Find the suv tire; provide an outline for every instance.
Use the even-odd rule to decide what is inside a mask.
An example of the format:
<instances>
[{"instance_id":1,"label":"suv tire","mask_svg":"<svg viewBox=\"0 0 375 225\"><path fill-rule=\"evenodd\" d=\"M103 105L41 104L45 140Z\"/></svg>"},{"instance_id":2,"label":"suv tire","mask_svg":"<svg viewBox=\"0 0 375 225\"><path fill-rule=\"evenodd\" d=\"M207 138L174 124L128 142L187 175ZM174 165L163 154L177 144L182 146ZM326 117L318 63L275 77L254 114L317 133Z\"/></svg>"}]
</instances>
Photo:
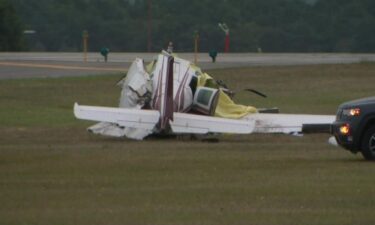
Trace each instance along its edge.
<instances>
[{"instance_id":1,"label":"suv tire","mask_svg":"<svg viewBox=\"0 0 375 225\"><path fill-rule=\"evenodd\" d=\"M365 159L370 160L375 160L375 127L374 125L367 129L362 139L361 148L361 152Z\"/></svg>"}]
</instances>

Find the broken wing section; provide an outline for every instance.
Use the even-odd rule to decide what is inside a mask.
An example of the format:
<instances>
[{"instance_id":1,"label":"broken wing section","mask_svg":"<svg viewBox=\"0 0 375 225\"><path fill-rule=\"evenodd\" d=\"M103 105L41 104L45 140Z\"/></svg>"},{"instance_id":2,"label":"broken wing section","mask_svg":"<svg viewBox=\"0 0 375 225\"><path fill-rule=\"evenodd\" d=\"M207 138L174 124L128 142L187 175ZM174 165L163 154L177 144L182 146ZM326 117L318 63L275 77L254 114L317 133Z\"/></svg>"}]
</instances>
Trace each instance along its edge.
<instances>
[{"instance_id":1,"label":"broken wing section","mask_svg":"<svg viewBox=\"0 0 375 225\"><path fill-rule=\"evenodd\" d=\"M160 114L158 111L150 110L124 109L126 108L99 107L93 106L81 106L75 103L74 108L74 113L76 118L81 119L95 121L105 122L112 123L116 124L121 127L125 127L143 129L147 130L151 132L159 120Z\"/></svg>"},{"instance_id":2,"label":"broken wing section","mask_svg":"<svg viewBox=\"0 0 375 225\"><path fill-rule=\"evenodd\" d=\"M133 109L138 110L147 105L151 98L152 92L152 82L150 76L144 69L143 59L136 58L130 67L128 71L126 76L116 84L122 88L119 104L119 108ZM152 133L152 130L139 128L127 127L121 126L115 123L105 122L101 122L87 128L89 131L95 134L99 134L107 136L118 137L123 137L125 136L133 139L140 140Z\"/></svg>"},{"instance_id":3,"label":"broken wing section","mask_svg":"<svg viewBox=\"0 0 375 225\"><path fill-rule=\"evenodd\" d=\"M255 121L255 126L254 133L283 133L288 134L301 133L304 125L328 125L332 124L335 120L335 116L327 115L290 114L269 114L257 113L255 114L250 114L242 119L245 120L251 120Z\"/></svg>"},{"instance_id":4,"label":"broken wing section","mask_svg":"<svg viewBox=\"0 0 375 225\"><path fill-rule=\"evenodd\" d=\"M251 120L245 121L247 120L238 120L198 115L182 113L174 113L174 120L169 122L174 133L194 133L198 134L217 133L230 133L245 134L249 134L253 132L255 127L255 121Z\"/></svg>"},{"instance_id":5,"label":"broken wing section","mask_svg":"<svg viewBox=\"0 0 375 225\"><path fill-rule=\"evenodd\" d=\"M116 125L116 124L111 123L107 122L100 122L87 128L87 130L95 134L101 134L105 136L118 137L122 137L127 135L126 131L126 127L125 129ZM139 130L137 129L136 129L134 130ZM137 139L136 137L135 139Z\"/></svg>"}]
</instances>

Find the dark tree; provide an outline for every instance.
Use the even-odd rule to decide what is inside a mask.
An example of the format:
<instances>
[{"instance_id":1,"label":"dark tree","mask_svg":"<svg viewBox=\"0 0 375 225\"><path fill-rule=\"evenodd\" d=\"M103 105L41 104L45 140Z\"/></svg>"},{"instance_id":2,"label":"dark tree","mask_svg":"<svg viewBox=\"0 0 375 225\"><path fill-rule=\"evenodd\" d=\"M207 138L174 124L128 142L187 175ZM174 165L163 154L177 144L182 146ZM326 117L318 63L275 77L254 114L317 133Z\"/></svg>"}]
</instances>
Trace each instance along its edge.
<instances>
[{"instance_id":1,"label":"dark tree","mask_svg":"<svg viewBox=\"0 0 375 225\"><path fill-rule=\"evenodd\" d=\"M23 27L17 14L12 4L7 0L0 0L0 51L19 51L24 49L23 32Z\"/></svg>"}]
</instances>

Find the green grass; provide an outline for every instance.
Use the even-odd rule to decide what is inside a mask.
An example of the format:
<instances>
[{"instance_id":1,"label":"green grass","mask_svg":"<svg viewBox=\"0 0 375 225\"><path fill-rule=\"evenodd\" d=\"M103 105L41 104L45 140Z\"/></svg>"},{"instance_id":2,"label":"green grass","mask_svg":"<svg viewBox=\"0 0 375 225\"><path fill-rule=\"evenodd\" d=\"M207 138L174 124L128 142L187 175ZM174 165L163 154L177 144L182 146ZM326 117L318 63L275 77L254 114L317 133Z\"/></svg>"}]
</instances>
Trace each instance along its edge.
<instances>
[{"instance_id":1,"label":"green grass","mask_svg":"<svg viewBox=\"0 0 375 225\"><path fill-rule=\"evenodd\" d=\"M92 123L75 120L72 113L74 101L84 104L113 106L117 105L120 89L113 86L120 77L114 75L89 78L5 80L0 81L0 224L254 224L374 224L375 186L374 163L364 161L361 156L351 154L341 149L332 147L327 144L328 135L310 135L300 138L281 135L225 135L216 143L170 139L138 141L101 137L88 134L84 129ZM279 106L283 112L334 114L338 105L345 100L374 95L373 89L375 65L371 64L358 65L282 67L235 69L209 71L216 79L222 79L235 89L255 88L268 94L270 98L264 99L245 92L238 93L236 99L241 102L261 107Z\"/></svg>"},{"instance_id":2,"label":"green grass","mask_svg":"<svg viewBox=\"0 0 375 225\"><path fill-rule=\"evenodd\" d=\"M0 125L11 126L33 126L37 125L48 126L63 126L72 125L76 122L73 117L72 109L74 102L94 102L103 105L116 105L120 89L113 85L122 77L118 76L111 76L109 77L92 77L72 78L30 79L4 80L0 82L0 101L1 105L0 116Z\"/></svg>"}]
</instances>

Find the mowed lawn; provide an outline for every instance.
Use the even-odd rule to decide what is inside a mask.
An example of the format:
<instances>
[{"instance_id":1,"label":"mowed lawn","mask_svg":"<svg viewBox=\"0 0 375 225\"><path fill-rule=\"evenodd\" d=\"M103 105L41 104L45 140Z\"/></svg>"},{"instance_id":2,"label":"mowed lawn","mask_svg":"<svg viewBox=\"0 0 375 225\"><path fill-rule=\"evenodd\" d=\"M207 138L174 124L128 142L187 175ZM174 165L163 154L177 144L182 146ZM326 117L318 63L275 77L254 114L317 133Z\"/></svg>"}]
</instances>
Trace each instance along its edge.
<instances>
[{"instance_id":1,"label":"mowed lawn","mask_svg":"<svg viewBox=\"0 0 375 225\"><path fill-rule=\"evenodd\" d=\"M120 89L114 85L121 77L120 75L73 78L0 80L0 224L169 224L328 224L375 224L375 163L364 161L361 156L328 145L327 140L330 136L325 134L294 137L283 135L222 135L218 144L184 139L152 139L140 142L130 140L101 137L87 133L85 129L93 123L74 119L72 109L74 102L91 105L117 106ZM346 100L375 95L375 64L357 64L353 65L328 65L284 67L261 67L207 71L216 78L224 80L232 89L239 91L245 88L254 88L267 94L269 98L265 99L246 92L237 92L236 101L264 108L278 106L285 113L335 114L338 105Z\"/></svg>"}]
</instances>

